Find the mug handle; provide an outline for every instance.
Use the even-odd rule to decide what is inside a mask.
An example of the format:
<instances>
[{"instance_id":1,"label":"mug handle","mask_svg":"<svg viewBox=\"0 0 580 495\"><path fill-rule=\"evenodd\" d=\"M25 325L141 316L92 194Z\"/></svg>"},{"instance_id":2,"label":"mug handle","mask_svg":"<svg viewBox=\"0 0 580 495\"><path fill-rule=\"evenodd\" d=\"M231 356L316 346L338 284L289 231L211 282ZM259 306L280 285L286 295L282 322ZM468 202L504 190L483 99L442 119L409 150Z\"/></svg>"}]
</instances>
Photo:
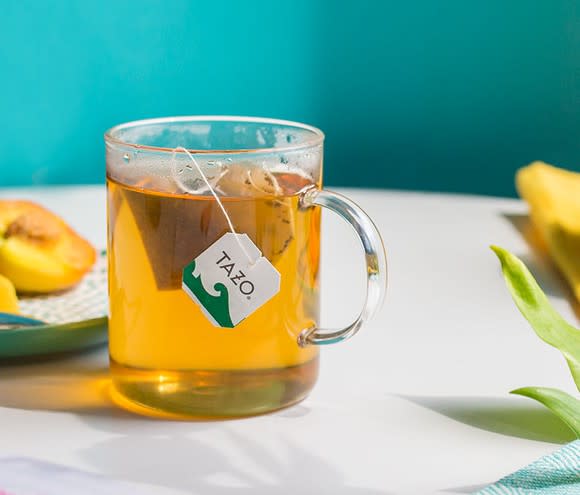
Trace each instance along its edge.
<instances>
[{"instance_id":1,"label":"mug handle","mask_svg":"<svg viewBox=\"0 0 580 495\"><path fill-rule=\"evenodd\" d=\"M312 186L303 192L300 199L300 208L307 208L321 206L327 208L336 213L348 222L358 235L364 250L367 275L367 285L366 296L363 308L356 320L346 327L338 330L313 327L304 329L297 338L299 346L333 344L347 339L356 334L365 321L369 320L380 309L386 292L387 282L387 267L385 250L382 238L376 226L367 214L351 200L340 194L326 190L320 190Z\"/></svg>"}]
</instances>

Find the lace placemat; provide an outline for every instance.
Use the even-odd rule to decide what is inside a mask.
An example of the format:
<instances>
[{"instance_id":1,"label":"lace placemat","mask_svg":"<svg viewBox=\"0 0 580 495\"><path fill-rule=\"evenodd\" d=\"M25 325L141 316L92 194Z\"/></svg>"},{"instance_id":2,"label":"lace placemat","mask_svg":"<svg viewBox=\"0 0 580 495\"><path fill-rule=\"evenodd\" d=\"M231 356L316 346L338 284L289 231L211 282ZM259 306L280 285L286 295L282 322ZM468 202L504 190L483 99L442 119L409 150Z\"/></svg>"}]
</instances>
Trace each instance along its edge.
<instances>
[{"instance_id":1,"label":"lace placemat","mask_svg":"<svg viewBox=\"0 0 580 495\"><path fill-rule=\"evenodd\" d=\"M69 290L58 293L43 295L20 297L20 308L22 315L41 320L51 324L64 324L102 317L108 315L107 276L107 258L105 252L101 252L93 268L78 285Z\"/></svg>"}]
</instances>

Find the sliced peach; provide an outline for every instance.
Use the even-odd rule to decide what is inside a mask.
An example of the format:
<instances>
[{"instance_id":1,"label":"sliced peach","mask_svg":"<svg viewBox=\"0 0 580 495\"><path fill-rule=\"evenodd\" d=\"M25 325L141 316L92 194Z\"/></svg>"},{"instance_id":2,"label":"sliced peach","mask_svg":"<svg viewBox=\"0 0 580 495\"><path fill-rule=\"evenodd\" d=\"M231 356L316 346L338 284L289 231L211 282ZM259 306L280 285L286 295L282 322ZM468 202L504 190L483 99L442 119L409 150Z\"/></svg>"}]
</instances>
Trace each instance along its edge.
<instances>
[{"instance_id":1,"label":"sliced peach","mask_svg":"<svg viewBox=\"0 0 580 495\"><path fill-rule=\"evenodd\" d=\"M11 281L7 278L1 275L0 276L0 312L15 313L19 313L19 306L15 288Z\"/></svg>"},{"instance_id":2,"label":"sliced peach","mask_svg":"<svg viewBox=\"0 0 580 495\"><path fill-rule=\"evenodd\" d=\"M65 289L77 284L95 262L96 253L93 247L73 230L58 216L35 203L27 201L0 200L0 273L10 279L17 291L38 293L51 292Z\"/></svg>"},{"instance_id":3,"label":"sliced peach","mask_svg":"<svg viewBox=\"0 0 580 495\"><path fill-rule=\"evenodd\" d=\"M535 162L517 171L516 186L521 197L528 203L532 220L539 234L547 246L552 257L571 287L577 300L580 301L580 229L580 173L562 169L540 162Z\"/></svg>"}]
</instances>

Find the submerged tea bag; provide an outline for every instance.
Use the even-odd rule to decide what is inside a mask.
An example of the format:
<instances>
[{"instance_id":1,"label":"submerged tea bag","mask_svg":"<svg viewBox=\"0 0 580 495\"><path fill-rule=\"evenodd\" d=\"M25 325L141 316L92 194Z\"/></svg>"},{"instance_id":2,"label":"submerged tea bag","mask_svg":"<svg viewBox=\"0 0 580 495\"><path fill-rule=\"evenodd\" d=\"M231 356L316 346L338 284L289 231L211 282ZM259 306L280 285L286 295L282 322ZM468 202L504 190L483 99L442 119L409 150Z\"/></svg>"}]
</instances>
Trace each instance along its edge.
<instances>
[{"instance_id":1,"label":"submerged tea bag","mask_svg":"<svg viewBox=\"0 0 580 495\"><path fill-rule=\"evenodd\" d=\"M199 183L196 170L188 170L176 178L163 180L174 180L172 185L163 182L164 189L181 190L178 194L153 192L149 189L158 190L158 178L147 179L139 184L138 188L123 190L124 198L130 208L136 223L159 289L164 290L173 290L181 288L182 268L230 230L227 220L214 198L206 192L199 194L183 193ZM293 240L294 222L291 200L294 191L283 188L274 174L251 163L228 164L212 184L218 194L236 232L247 234L261 252L270 262L275 263Z\"/></svg>"}]
</instances>

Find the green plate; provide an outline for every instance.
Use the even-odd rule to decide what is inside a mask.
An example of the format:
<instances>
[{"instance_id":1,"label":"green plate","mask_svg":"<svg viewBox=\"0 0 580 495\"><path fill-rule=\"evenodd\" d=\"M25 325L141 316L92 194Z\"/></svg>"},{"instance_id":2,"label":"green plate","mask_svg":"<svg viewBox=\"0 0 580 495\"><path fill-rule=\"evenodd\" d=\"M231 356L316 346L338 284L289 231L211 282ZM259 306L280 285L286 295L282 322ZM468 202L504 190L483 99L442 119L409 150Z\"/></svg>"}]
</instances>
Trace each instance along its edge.
<instances>
[{"instance_id":1,"label":"green plate","mask_svg":"<svg viewBox=\"0 0 580 495\"><path fill-rule=\"evenodd\" d=\"M0 358L9 358L29 356L37 356L81 350L107 342L108 317L106 254L102 252L94 267L75 288L61 293L20 298L20 310L23 315L44 321L46 325L30 327L0 328Z\"/></svg>"}]
</instances>

